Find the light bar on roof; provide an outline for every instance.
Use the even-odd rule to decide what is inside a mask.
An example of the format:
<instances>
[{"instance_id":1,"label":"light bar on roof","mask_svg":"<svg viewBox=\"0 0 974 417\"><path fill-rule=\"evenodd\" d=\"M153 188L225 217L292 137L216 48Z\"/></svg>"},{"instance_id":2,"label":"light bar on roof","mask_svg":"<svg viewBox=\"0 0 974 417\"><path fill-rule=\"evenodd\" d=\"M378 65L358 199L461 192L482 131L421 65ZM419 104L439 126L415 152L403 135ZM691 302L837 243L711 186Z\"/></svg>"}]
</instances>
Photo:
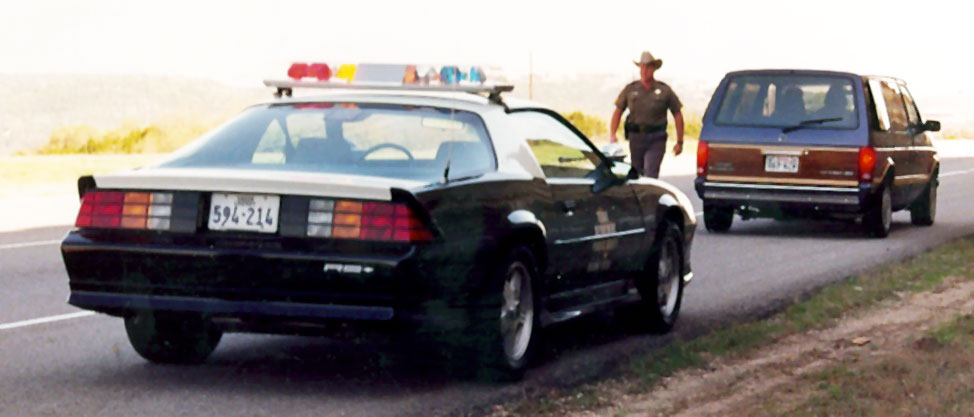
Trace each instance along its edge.
<instances>
[{"instance_id":1,"label":"light bar on roof","mask_svg":"<svg viewBox=\"0 0 974 417\"><path fill-rule=\"evenodd\" d=\"M265 85L278 88L278 95L285 93L289 94L292 88L332 88L355 89L399 89L441 91L456 91L478 93L483 92L496 93L512 91L513 85L486 85L487 76L480 66L464 67L450 65L438 67L426 65L391 64L340 64L333 73L332 68L323 63L293 63L288 71L288 77L292 80L264 80ZM309 78L314 80L304 81Z\"/></svg>"}]
</instances>

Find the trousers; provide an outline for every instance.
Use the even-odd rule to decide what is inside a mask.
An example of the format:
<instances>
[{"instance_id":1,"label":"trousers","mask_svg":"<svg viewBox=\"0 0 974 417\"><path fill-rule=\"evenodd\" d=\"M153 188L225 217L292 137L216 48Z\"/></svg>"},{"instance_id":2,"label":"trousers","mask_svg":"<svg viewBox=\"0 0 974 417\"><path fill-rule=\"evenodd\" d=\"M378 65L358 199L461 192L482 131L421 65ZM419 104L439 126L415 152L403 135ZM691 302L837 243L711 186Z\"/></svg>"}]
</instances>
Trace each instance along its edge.
<instances>
[{"instance_id":1,"label":"trousers","mask_svg":"<svg viewBox=\"0 0 974 417\"><path fill-rule=\"evenodd\" d=\"M666 148L667 132L657 132L655 133L633 133L628 136L632 164L639 174L646 177L658 178L661 164Z\"/></svg>"}]
</instances>

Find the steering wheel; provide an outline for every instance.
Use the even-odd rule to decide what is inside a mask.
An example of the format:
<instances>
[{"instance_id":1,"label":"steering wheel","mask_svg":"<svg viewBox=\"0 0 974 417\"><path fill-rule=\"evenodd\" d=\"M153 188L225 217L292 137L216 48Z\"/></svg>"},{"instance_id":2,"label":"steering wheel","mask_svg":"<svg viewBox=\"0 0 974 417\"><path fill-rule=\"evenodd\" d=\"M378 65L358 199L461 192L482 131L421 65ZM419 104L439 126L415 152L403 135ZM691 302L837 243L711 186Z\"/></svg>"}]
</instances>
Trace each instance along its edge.
<instances>
[{"instance_id":1,"label":"steering wheel","mask_svg":"<svg viewBox=\"0 0 974 417\"><path fill-rule=\"evenodd\" d=\"M405 154L409 161L413 161L414 157L408 149L400 145L392 143L381 143L383 144L376 145L364 151L364 153L361 157L361 160L365 160L368 155L377 151L388 148L394 149L399 151Z\"/></svg>"}]
</instances>

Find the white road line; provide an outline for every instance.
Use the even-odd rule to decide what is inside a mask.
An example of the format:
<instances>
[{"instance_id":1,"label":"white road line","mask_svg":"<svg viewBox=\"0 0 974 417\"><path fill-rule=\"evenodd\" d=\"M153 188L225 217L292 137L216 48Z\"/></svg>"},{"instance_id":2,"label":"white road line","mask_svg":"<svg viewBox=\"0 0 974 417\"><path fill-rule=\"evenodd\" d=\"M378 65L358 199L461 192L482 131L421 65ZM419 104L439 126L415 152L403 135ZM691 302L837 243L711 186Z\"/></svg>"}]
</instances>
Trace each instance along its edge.
<instances>
[{"instance_id":1,"label":"white road line","mask_svg":"<svg viewBox=\"0 0 974 417\"><path fill-rule=\"evenodd\" d=\"M78 312L65 314L40 318L21 321L3 324L0 324L0 331L41 324L92 316L96 314L96 313L89 311Z\"/></svg>"},{"instance_id":2,"label":"white road line","mask_svg":"<svg viewBox=\"0 0 974 417\"><path fill-rule=\"evenodd\" d=\"M41 246L60 244L63 241L59 240L51 240L49 241L41 241L21 243L9 244L0 244L0 250L21 248Z\"/></svg>"},{"instance_id":3,"label":"white road line","mask_svg":"<svg viewBox=\"0 0 974 417\"><path fill-rule=\"evenodd\" d=\"M968 169L970 170L956 171L955 171L944 173L939 174L939 177L948 177L957 175L961 175L965 174L974 173L974 169Z\"/></svg>"}]
</instances>

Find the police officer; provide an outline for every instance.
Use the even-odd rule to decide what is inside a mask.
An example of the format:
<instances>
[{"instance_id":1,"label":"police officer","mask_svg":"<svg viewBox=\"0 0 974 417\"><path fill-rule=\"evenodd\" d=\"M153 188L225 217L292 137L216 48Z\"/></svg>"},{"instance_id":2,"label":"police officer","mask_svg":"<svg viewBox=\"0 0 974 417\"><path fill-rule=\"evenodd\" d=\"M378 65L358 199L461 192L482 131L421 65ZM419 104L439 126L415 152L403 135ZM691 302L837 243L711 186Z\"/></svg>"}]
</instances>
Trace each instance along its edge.
<instances>
[{"instance_id":1,"label":"police officer","mask_svg":"<svg viewBox=\"0 0 974 417\"><path fill-rule=\"evenodd\" d=\"M679 155L682 151L684 128L684 123L681 111L682 105L677 96L668 85L654 78L654 72L662 66L662 60L654 58L652 53L643 51L639 61L633 61L640 69L640 79L625 86L614 103L616 107L610 122L610 143L617 143L616 134L622 114L626 109L630 110L624 126L625 135L629 142L633 167L643 176L657 178L659 174L659 169L664 155L667 136L667 109L671 112L674 118L677 137L677 142L674 148L674 154Z\"/></svg>"}]
</instances>

